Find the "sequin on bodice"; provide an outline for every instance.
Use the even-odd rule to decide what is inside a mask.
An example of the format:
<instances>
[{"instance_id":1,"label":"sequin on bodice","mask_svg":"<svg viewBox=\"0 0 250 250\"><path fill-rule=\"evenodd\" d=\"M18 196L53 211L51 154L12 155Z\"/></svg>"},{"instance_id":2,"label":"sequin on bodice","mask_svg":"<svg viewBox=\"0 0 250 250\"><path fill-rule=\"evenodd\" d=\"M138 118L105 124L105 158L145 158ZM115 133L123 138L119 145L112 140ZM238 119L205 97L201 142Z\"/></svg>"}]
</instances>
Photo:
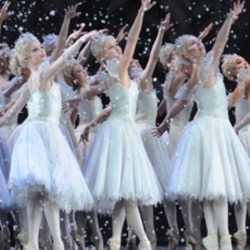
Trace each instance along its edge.
<instances>
[{"instance_id":1,"label":"sequin on bodice","mask_svg":"<svg viewBox=\"0 0 250 250\"><path fill-rule=\"evenodd\" d=\"M84 99L83 98L80 102L78 106L79 122L79 124L84 124L88 123L93 120L102 109L102 103L101 99L97 96L92 100Z\"/></svg>"},{"instance_id":2,"label":"sequin on bodice","mask_svg":"<svg viewBox=\"0 0 250 250\"><path fill-rule=\"evenodd\" d=\"M140 92L138 98L137 104L136 117L136 122L139 123L145 123L150 124L154 126L155 124L157 113L157 102L158 100L154 90L152 93L148 94L141 91Z\"/></svg>"},{"instance_id":3,"label":"sequin on bodice","mask_svg":"<svg viewBox=\"0 0 250 250\"><path fill-rule=\"evenodd\" d=\"M61 112L61 94L59 86L57 84L53 84L52 88L47 92L43 92L38 90L38 88L32 93L30 98L28 102L28 109L29 115L28 119L31 120L43 120L54 124L59 125L60 116Z\"/></svg>"},{"instance_id":4,"label":"sequin on bodice","mask_svg":"<svg viewBox=\"0 0 250 250\"><path fill-rule=\"evenodd\" d=\"M120 82L118 74L118 61L116 60L110 60L109 62L108 60L107 68L110 74L113 77L117 79L117 83L114 84L108 91L108 95L109 95L112 108L112 111L109 117L109 119L119 118L120 119L126 119L133 120L135 119L136 109L137 100L139 92L138 88L137 83L131 80L130 82L130 86L128 87L123 86Z\"/></svg>"},{"instance_id":5,"label":"sequin on bodice","mask_svg":"<svg viewBox=\"0 0 250 250\"><path fill-rule=\"evenodd\" d=\"M201 85L198 85L195 94L195 101L197 102L198 110L198 116L210 116L217 117L228 118L227 101L225 85L224 84L222 75L218 73L217 76L217 81L214 86L207 88Z\"/></svg>"}]
</instances>

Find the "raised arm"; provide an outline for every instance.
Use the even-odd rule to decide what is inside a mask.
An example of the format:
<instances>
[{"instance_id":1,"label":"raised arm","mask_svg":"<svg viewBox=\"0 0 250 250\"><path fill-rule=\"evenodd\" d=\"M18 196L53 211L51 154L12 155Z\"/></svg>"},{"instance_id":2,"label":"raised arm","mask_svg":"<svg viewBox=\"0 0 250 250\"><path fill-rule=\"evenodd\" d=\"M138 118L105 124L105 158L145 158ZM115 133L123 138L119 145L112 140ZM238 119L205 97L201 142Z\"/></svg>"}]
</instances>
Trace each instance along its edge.
<instances>
[{"instance_id":1,"label":"raised arm","mask_svg":"<svg viewBox=\"0 0 250 250\"><path fill-rule=\"evenodd\" d=\"M194 66L190 77L190 78L186 84L186 87L182 94L180 98L176 100L176 101L172 107L167 114L165 118L159 127L155 128L152 130L152 134L157 137L160 137L165 131L169 130L171 120L183 110L188 102L191 98L191 95L193 87L199 82L200 78L199 79L200 72L202 65L202 63L197 61L197 63L195 67Z\"/></svg>"},{"instance_id":2,"label":"raised arm","mask_svg":"<svg viewBox=\"0 0 250 250\"><path fill-rule=\"evenodd\" d=\"M152 76L159 57L159 54L161 47L163 39L165 33L169 28L173 26L173 24L170 24L170 18L171 16L169 12L165 17L165 18L161 23L158 30L157 36L154 43L150 53L149 59L147 63L146 67L143 72L141 76L141 82L140 80L141 88L143 90L146 84L147 86L150 81L151 83L150 79Z\"/></svg>"},{"instance_id":3,"label":"raised arm","mask_svg":"<svg viewBox=\"0 0 250 250\"><path fill-rule=\"evenodd\" d=\"M107 119L110 114L112 109L111 106L109 106L101 111L91 122L86 125L81 135L81 140L79 141L88 141L89 139L89 133L91 128L94 127L100 123Z\"/></svg>"},{"instance_id":4,"label":"raised arm","mask_svg":"<svg viewBox=\"0 0 250 250\"><path fill-rule=\"evenodd\" d=\"M123 40L128 33L129 32L125 31L127 27L127 25L125 25L125 27L124 25L120 31L119 31L117 35L116 40L118 44Z\"/></svg>"},{"instance_id":5,"label":"raised arm","mask_svg":"<svg viewBox=\"0 0 250 250\"><path fill-rule=\"evenodd\" d=\"M66 47L70 46L71 43L76 40L81 36L84 34L83 29L85 26L83 23L78 30L72 32L67 38L65 46Z\"/></svg>"},{"instance_id":6,"label":"raised arm","mask_svg":"<svg viewBox=\"0 0 250 250\"><path fill-rule=\"evenodd\" d=\"M78 59L78 62L82 65L84 65L88 59L91 53L91 44L92 38L90 38L90 40L88 42L80 52L77 59ZM102 29L97 32L99 33L103 33L108 32L108 29Z\"/></svg>"},{"instance_id":7,"label":"raised arm","mask_svg":"<svg viewBox=\"0 0 250 250\"><path fill-rule=\"evenodd\" d=\"M84 65L88 59L91 53L91 41L88 41L88 42L80 52L77 59L81 65Z\"/></svg>"},{"instance_id":8,"label":"raised arm","mask_svg":"<svg viewBox=\"0 0 250 250\"><path fill-rule=\"evenodd\" d=\"M9 11L9 7L11 3L12 2L6 1L2 7L0 11L0 37L2 34L2 26L4 21L8 18L14 14L14 12L13 11Z\"/></svg>"},{"instance_id":9,"label":"raised arm","mask_svg":"<svg viewBox=\"0 0 250 250\"><path fill-rule=\"evenodd\" d=\"M63 54L54 62L43 70L41 77L41 90L43 90L45 91L49 89L51 84L51 81L50 81L56 74L60 72L66 60L70 58L73 55L75 55L82 45L84 43L88 41L90 37L94 35L96 32L97 31L92 31L84 35L80 38L72 45L68 48L64 50Z\"/></svg>"},{"instance_id":10,"label":"raised arm","mask_svg":"<svg viewBox=\"0 0 250 250\"><path fill-rule=\"evenodd\" d=\"M146 11L152 8L155 4L155 2L151 2L151 0L141 0L141 6L138 12L134 22L128 34L128 36L124 52L119 65L119 74L121 78L121 79L125 79L128 80L128 68L133 57L135 49L139 35L140 31L141 31L142 23L145 11Z\"/></svg>"},{"instance_id":11,"label":"raised arm","mask_svg":"<svg viewBox=\"0 0 250 250\"><path fill-rule=\"evenodd\" d=\"M230 10L230 12L227 17L217 35L214 45L212 49L214 52L214 62L212 63L219 63L227 41L229 36L230 30L233 23L238 19L238 15L242 12L243 8L244 8L245 2L241 2L238 0L237 3L234 3L233 9Z\"/></svg>"},{"instance_id":12,"label":"raised arm","mask_svg":"<svg viewBox=\"0 0 250 250\"><path fill-rule=\"evenodd\" d=\"M71 19L82 14L79 12L77 12L77 8L78 4L74 4L76 5L68 6L65 10L64 8L65 13L63 22L58 38L57 44L55 49L52 53L51 58L52 56L52 61L55 61L62 53L66 45L67 38Z\"/></svg>"},{"instance_id":13,"label":"raised arm","mask_svg":"<svg viewBox=\"0 0 250 250\"><path fill-rule=\"evenodd\" d=\"M161 117L165 114L167 113L166 100L166 98L163 98L160 103L157 110L157 117Z\"/></svg>"},{"instance_id":14,"label":"raised arm","mask_svg":"<svg viewBox=\"0 0 250 250\"><path fill-rule=\"evenodd\" d=\"M21 111L29 99L30 95L29 96L29 92L27 88L24 88L24 89L16 101L7 111L4 115L4 116L0 118L0 127L6 125L4 124L8 124L11 119Z\"/></svg>"}]
</instances>

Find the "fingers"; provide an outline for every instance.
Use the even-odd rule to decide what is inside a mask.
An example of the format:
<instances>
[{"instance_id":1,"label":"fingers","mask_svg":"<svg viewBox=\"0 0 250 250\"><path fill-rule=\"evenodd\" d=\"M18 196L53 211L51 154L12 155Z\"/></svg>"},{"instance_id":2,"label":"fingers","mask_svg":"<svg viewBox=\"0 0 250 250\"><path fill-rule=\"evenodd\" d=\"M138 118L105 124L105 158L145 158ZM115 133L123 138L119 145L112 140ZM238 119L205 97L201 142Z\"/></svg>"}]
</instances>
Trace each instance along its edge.
<instances>
[{"instance_id":1,"label":"fingers","mask_svg":"<svg viewBox=\"0 0 250 250\"><path fill-rule=\"evenodd\" d=\"M79 143L82 141L84 143L88 142L89 141L88 134L86 134L85 131L82 135L81 133L81 137Z\"/></svg>"}]
</instances>

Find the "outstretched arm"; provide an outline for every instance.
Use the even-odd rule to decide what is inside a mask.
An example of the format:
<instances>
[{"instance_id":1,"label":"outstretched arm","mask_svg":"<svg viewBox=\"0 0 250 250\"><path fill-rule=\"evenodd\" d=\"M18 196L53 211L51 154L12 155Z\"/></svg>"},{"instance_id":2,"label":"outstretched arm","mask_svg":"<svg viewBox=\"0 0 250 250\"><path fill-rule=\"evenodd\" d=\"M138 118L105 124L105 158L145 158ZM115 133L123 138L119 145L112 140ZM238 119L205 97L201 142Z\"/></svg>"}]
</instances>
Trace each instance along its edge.
<instances>
[{"instance_id":1,"label":"outstretched arm","mask_svg":"<svg viewBox=\"0 0 250 250\"><path fill-rule=\"evenodd\" d=\"M8 124L10 120L20 112L23 108L29 99L30 95L29 96L29 92L27 88L24 88L24 89L17 100L7 111L4 115L4 116L0 118L0 127L6 125L4 124Z\"/></svg>"},{"instance_id":2,"label":"outstretched arm","mask_svg":"<svg viewBox=\"0 0 250 250\"><path fill-rule=\"evenodd\" d=\"M187 83L185 91L183 92L181 97L178 99L176 101L172 107L169 111L162 123L161 123L159 127L155 128L152 130L152 134L157 137L160 137L165 131L169 130L171 120L183 110L190 99L191 98L190 94L191 94L193 88L199 81L200 70L202 65L201 61L197 61L197 63L195 67L194 66L190 77L190 78Z\"/></svg>"},{"instance_id":3,"label":"outstretched arm","mask_svg":"<svg viewBox=\"0 0 250 250\"><path fill-rule=\"evenodd\" d=\"M84 34L83 29L85 25L81 25L79 29L75 31L72 32L67 38L65 46L66 47L70 46L71 42L75 41L76 40L81 36Z\"/></svg>"},{"instance_id":4,"label":"outstretched arm","mask_svg":"<svg viewBox=\"0 0 250 250\"><path fill-rule=\"evenodd\" d=\"M141 0L141 6L138 12L134 22L128 34L128 36L126 44L123 55L119 64L119 74L121 78L122 79L123 79L127 82L129 82L128 72L128 68L133 57L135 49L139 35L140 31L141 31L142 23L145 11L149 10L150 9L155 5L155 2L151 3L151 0Z\"/></svg>"},{"instance_id":5,"label":"outstretched arm","mask_svg":"<svg viewBox=\"0 0 250 250\"><path fill-rule=\"evenodd\" d=\"M177 99L176 101L166 116L163 121L160 125L159 127L155 128L152 129L152 134L156 137L160 137L164 132L169 130L171 121L180 111L184 109L188 101L185 99Z\"/></svg>"},{"instance_id":6,"label":"outstretched arm","mask_svg":"<svg viewBox=\"0 0 250 250\"><path fill-rule=\"evenodd\" d=\"M83 65L85 64L89 57L91 53L91 42L92 38L90 38L90 40L88 42L80 52L77 59L80 64ZM108 31L108 29L102 29L97 32L99 33L104 33Z\"/></svg>"},{"instance_id":7,"label":"outstretched arm","mask_svg":"<svg viewBox=\"0 0 250 250\"><path fill-rule=\"evenodd\" d=\"M123 26L121 30L119 32L116 38L117 43L119 44L125 37L128 33L129 32L125 31L127 27L127 25L126 25L124 26Z\"/></svg>"},{"instance_id":8,"label":"outstretched arm","mask_svg":"<svg viewBox=\"0 0 250 250\"><path fill-rule=\"evenodd\" d=\"M164 113L165 115L167 113L166 104L166 98L163 98L160 103L157 110L157 117L162 117Z\"/></svg>"},{"instance_id":9,"label":"outstretched arm","mask_svg":"<svg viewBox=\"0 0 250 250\"><path fill-rule=\"evenodd\" d=\"M151 50L149 59L145 69L144 70L141 76L141 82L140 80L141 88L142 89L143 89L147 86L150 81L151 83L150 79L152 76L159 57L159 53L161 48L162 43L165 32L171 27L174 25L172 24L170 24L170 20L171 14L169 13L164 17L166 18L162 21L158 30L157 36Z\"/></svg>"},{"instance_id":10,"label":"outstretched arm","mask_svg":"<svg viewBox=\"0 0 250 250\"><path fill-rule=\"evenodd\" d=\"M97 33L95 32L97 31L92 31L84 35L76 41L73 45L68 48L64 50L63 54L54 62L51 64L44 70L43 71L40 80L41 78L41 83L40 88L41 90L46 91L51 88L51 80L56 74L60 72L66 60L70 58L73 55L79 50L83 43L88 41L90 37Z\"/></svg>"},{"instance_id":11,"label":"outstretched arm","mask_svg":"<svg viewBox=\"0 0 250 250\"><path fill-rule=\"evenodd\" d=\"M206 27L205 27L203 31L202 31L198 37L201 41L202 40L209 34L213 27L213 23L211 23Z\"/></svg>"},{"instance_id":12,"label":"outstretched arm","mask_svg":"<svg viewBox=\"0 0 250 250\"><path fill-rule=\"evenodd\" d=\"M8 2L5 2L0 11L0 37L2 34L2 26L4 21L8 18L14 14L14 12L13 11L9 11L9 7L11 3L12 2L6 1Z\"/></svg>"},{"instance_id":13,"label":"outstretched arm","mask_svg":"<svg viewBox=\"0 0 250 250\"><path fill-rule=\"evenodd\" d=\"M100 123L107 119L108 115L109 116L112 109L110 105L109 107L108 107L104 109L84 128L84 130L81 135L81 139L80 141L87 141L89 140L88 136L89 138L89 133L91 128L94 127Z\"/></svg>"},{"instance_id":14,"label":"outstretched arm","mask_svg":"<svg viewBox=\"0 0 250 250\"><path fill-rule=\"evenodd\" d=\"M63 22L58 38L57 44L55 49L52 53L51 58L52 56L52 61L55 61L62 53L66 45L67 36L68 36L69 27L71 19L75 17L80 15L81 13L76 10L78 6L78 4L74 4L76 5L68 6L65 10L64 8L65 13Z\"/></svg>"},{"instance_id":15,"label":"outstretched arm","mask_svg":"<svg viewBox=\"0 0 250 250\"><path fill-rule=\"evenodd\" d=\"M244 8L245 2L240 2L240 0L237 0L237 3L234 3L233 9L231 9L229 14L228 15L221 28L217 35L215 43L212 50L214 51L214 63L219 63L221 57L225 47L230 31L232 24L238 19L238 15L242 12L243 8Z\"/></svg>"}]
</instances>

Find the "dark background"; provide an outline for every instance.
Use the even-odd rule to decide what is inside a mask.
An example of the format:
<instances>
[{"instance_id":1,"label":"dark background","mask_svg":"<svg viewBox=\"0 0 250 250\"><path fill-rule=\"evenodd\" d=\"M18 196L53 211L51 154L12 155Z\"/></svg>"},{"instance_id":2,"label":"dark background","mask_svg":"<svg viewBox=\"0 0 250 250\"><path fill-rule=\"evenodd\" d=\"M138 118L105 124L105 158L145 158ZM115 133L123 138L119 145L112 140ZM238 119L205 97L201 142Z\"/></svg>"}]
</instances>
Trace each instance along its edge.
<instances>
[{"instance_id":1,"label":"dark background","mask_svg":"<svg viewBox=\"0 0 250 250\"><path fill-rule=\"evenodd\" d=\"M64 8L72 4L80 3L78 9L82 14L78 17L72 19L70 27L70 32L79 28L80 23L85 23L85 30L108 28L111 34L116 35L122 27L126 24L130 27L135 17L140 4L140 0L86 0L82 1L76 0L39 0L35 1L29 0L11 0L10 10L15 10L15 15L9 18L3 25L2 40L8 42L11 47L20 33L28 31L33 33L40 38L45 34L54 33L58 34L63 20L64 12ZM157 4L149 11L145 15L143 26L135 55L140 60L143 66L147 61L149 52L157 32L157 28L160 22L165 16L166 13L171 12L172 16L173 28L167 32L164 38L164 42L173 42L180 35L185 34L191 34L198 35L206 26L212 22L214 23L214 27L210 34L204 41L207 49L210 49L214 41L217 32L225 18L234 1L230 0L156 0ZM239 19L233 26L225 53L238 53L250 61L250 51L248 48L250 41L249 35L250 5L250 1L246 0L245 11L240 15ZM156 68L154 76L154 80L156 87L160 86L164 79L164 72L159 62ZM87 65L90 72L95 72L97 65ZM229 89L235 87L230 82ZM159 98L163 97L161 91L159 91ZM1 5L5 2L1 0Z\"/></svg>"},{"instance_id":2,"label":"dark background","mask_svg":"<svg viewBox=\"0 0 250 250\"><path fill-rule=\"evenodd\" d=\"M208 37L204 40L207 50L209 50L214 41L216 34L221 26L229 10L233 5L233 0L158 0L156 5L145 15L143 26L136 50L135 57L139 59L143 66L146 64L151 46L154 41L160 21L164 18L166 13L171 12L172 16L173 28L165 33L164 42L173 42L179 35L186 34L191 34L198 35L206 26L212 22L214 23L214 27ZM15 10L15 15L11 17L4 23L2 33L2 41L6 42L12 47L21 32L30 31L41 39L43 35L54 33L58 34L63 20L65 6L66 7L80 2L75 0L39 0L35 1L27 0L11 0L10 10ZM111 34L116 35L125 24L131 25L135 17L140 4L140 0L86 0L81 1L78 10L82 13L79 17L72 19L70 27L70 32L79 28L80 23L85 23L85 30L108 28ZM224 53L238 53L250 61L249 39L250 7L250 1L247 0L244 12L240 15L239 19L233 26L228 43ZM161 205L155 211L155 215L156 231L160 244L166 244L166 239L165 234L168 226ZM163 83L165 74L159 62L154 73L154 81L155 85L158 90L158 98L162 99L161 84ZM101 217L100 222L103 235L105 240L111 236L111 226L109 217ZM93 64L93 58L90 64L86 64L90 73L94 73L99 65ZM230 211L230 231L232 234L235 230L234 217ZM225 80L227 88L230 92L235 87L234 83ZM183 231L183 223L179 213L179 221L181 230ZM202 233L205 233L204 222L202 224ZM1 7L5 1L0 1ZM125 243L126 233L124 233L124 241ZM232 121L233 123L233 116L231 116Z\"/></svg>"}]
</instances>

